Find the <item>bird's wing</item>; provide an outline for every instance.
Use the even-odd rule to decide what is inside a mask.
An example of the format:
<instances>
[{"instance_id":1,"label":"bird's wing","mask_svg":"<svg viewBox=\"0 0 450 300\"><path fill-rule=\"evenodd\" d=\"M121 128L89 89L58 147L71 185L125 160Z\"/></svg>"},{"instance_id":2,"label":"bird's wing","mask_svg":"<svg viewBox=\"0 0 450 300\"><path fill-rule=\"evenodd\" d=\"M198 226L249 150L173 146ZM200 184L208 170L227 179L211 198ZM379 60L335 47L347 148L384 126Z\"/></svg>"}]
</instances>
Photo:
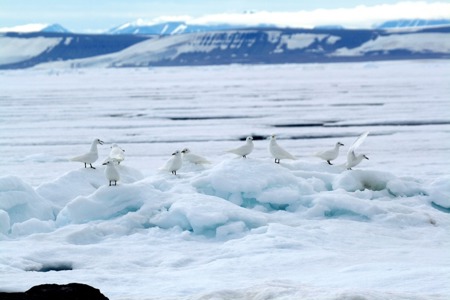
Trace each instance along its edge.
<instances>
[{"instance_id":1,"label":"bird's wing","mask_svg":"<svg viewBox=\"0 0 450 300\"><path fill-rule=\"evenodd\" d=\"M89 152L72 158L69 160L74 161L85 162L87 160L91 157L91 153Z\"/></svg>"},{"instance_id":2,"label":"bird's wing","mask_svg":"<svg viewBox=\"0 0 450 300\"><path fill-rule=\"evenodd\" d=\"M176 156L172 156L166 163L164 167L163 168L163 169L168 170L170 170L172 167L174 163L175 157Z\"/></svg>"},{"instance_id":3,"label":"bird's wing","mask_svg":"<svg viewBox=\"0 0 450 300\"><path fill-rule=\"evenodd\" d=\"M291 154L284 149L279 146L277 146L275 151L279 153L280 156L285 156L283 157L289 158L295 160L296 158Z\"/></svg>"},{"instance_id":4,"label":"bird's wing","mask_svg":"<svg viewBox=\"0 0 450 300\"><path fill-rule=\"evenodd\" d=\"M242 146L241 146L237 148L228 150L226 152L232 153L239 154L245 150L245 148L244 148L246 145Z\"/></svg>"},{"instance_id":5,"label":"bird's wing","mask_svg":"<svg viewBox=\"0 0 450 300\"><path fill-rule=\"evenodd\" d=\"M354 159L356 156L354 151L352 150L353 151L348 151L347 155L347 159L350 160Z\"/></svg>"},{"instance_id":6,"label":"bird's wing","mask_svg":"<svg viewBox=\"0 0 450 300\"><path fill-rule=\"evenodd\" d=\"M201 156L194 154L189 154L187 157L189 161L196 163L210 163L207 159Z\"/></svg>"},{"instance_id":7,"label":"bird's wing","mask_svg":"<svg viewBox=\"0 0 450 300\"><path fill-rule=\"evenodd\" d=\"M331 154L330 150L322 150L324 151L319 151L315 153L314 152L314 156L320 157L321 158L325 157L325 158L331 155Z\"/></svg>"},{"instance_id":8,"label":"bird's wing","mask_svg":"<svg viewBox=\"0 0 450 300\"><path fill-rule=\"evenodd\" d=\"M167 162L165 165L158 168L158 170L164 171L168 171L170 168L169 164Z\"/></svg>"},{"instance_id":9,"label":"bird's wing","mask_svg":"<svg viewBox=\"0 0 450 300\"><path fill-rule=\"evenodd\" d=\"M124 152L121 148L117 147L113 148L110 152L110 157L121 159L125 158L124 157Z\"/></svg>"},{"instance_id":10,"label":"bird's wing","mask_svg":"<svg viewBox=\"0 0 450 300\"><path fill-rule=\"evenodd\" d=\"M367 131L360 135L351 146L348 151L348 153L353 152L362 144L368 135L369 133L369 131Z\"/></svg>"}]
</instances>

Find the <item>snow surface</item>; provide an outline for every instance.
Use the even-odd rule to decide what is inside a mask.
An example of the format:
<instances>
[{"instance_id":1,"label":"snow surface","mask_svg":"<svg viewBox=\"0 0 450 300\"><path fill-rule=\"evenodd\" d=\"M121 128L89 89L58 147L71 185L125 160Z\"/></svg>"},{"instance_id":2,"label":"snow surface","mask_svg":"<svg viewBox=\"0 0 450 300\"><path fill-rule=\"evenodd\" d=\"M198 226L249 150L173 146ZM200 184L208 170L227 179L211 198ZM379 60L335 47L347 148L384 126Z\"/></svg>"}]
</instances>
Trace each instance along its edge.
<instances>
[{"instance_id":1,"label":"snow surface","mask_svg":"<svg viewBox=\"0 0 450 300\"><path fill-rule=\"evenodd\" d=\"M324 40L328 38L334 43L336 41L340 38L332 35L322 34L307 34L303 33L301 34L281 35L281 37L278 33L278 39L280 39L280 42L274 52L279 53L284 52L284 47L290 50L297 49L301 49L306 48L315 42ZM274 34L271 34L271 40L275 39L274 38Z\"/></svg>"},{"instance_id":2,"label":"snow surface","mask_svg":"<svg viewBox=\"0 0 450 300\"><path fill-rule=\"evenodd\" d=\"M235 31L218 31L213 33L205 40L205 33L195 33L167 36L146 40L133 45L115 53L86 58L52 62L43 64L42 68L84 68L88 67L103 68L115 67L140 66L145 67L154 62L158 62L166 60L171 61L186 53L201 53L206 55L215 50L220 46L223 50L229 47L231 49L235 48L238 49L244 45L249 46L257 41L255 39L235 38L236 34L244 35L247 33L254 33L254 30L239 30ZM315 35L309 35L308 40ZM278 33L279 38L282 33ZM224 43L225 40L230 43Z\"/></svg>"},{"instance_id":3,"label":"snow surface","mask_svg":"<svg viewBox=\"0 0 450 300\"><path fill-rule=\"evenodd\" d=\"M448 134L450 125L447 79L450 74L449 61L415 61L352 64L204 67L192 68L52 70L1 71L0 143L2 151L0 186L0 289L10 291L25 290L36 284L80 282L95 286L111 299L445 299L450 295L448 276L450 269L450 167ZM246 136L266 137L276 133L280 144L299 159L274 164L268 150L269 140L255 140L255 149L246 160L224 152L241 144ZM213 164L205 166L184 163L176 175L159 170L173 151L186 147L209 159ZM127 159L117 167L122 177L117 186L109 186L101 164L114 142L126 150ZM350 172L343 167L348 147L364 131L371 133L357 151L370 157ZM94 137L104 140L94 170L67 159L88 149ZM333 167L312 155L332 146L338 141L345 144Z\"/></svg>"},{"instance_id":4,"label":"snow surface","mask_svg":"<svg viewBox=\"0 0 450 300\"><path fill-rule=\"evenodd\" d=\"M398 50L400 46L409 51L421 53L433 52L434 53L448 53L450 50L450 40L446 38L446 34L436 33L420 33L418 34L411 34L380 36L376 39L365 43L361 46L350 49L346 48L339 49L332 55L337 56L348 56L363 55L371 51L381 51L379 52L394 50Z\"/></svg>"},{"instance_id":5,"label":"snow surface","mask_svg":"<svg viewBox=\"0 0 450 300\"><path fill-rule=\"evenodd\" d=\"M9 37L0 35L0 41L1 45L0 50L0 65L14 63L19 62L35 57L44 52L47 51L56 46L61 42L62 38L50 38L44 37L26 38L28 39Z\"/></svg>"},{"instance_id":6,"label":"snow surface","mask_svg":"<svg viewBox=\"0 0 450 300\"><path fill-rule=\"evenodd\" d=\"M34 24L29 24L21 25L10 27L0 27L0 31L1 33L8 32L19 32L24 33L33 32L37 32L41 31L50 25L51 24L32 23Z\"/></svg>"}]
</instances>

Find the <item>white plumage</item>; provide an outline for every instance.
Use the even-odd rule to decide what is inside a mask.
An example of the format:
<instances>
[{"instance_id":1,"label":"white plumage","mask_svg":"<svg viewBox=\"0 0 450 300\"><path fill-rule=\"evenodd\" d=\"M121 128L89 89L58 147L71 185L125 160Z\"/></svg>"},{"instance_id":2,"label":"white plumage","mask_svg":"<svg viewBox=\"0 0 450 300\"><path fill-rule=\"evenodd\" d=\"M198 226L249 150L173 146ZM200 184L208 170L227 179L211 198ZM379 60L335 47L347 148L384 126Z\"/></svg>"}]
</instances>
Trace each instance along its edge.
<instances>
[{"instance_id":1,"label":"white plumage","mask_svg":"<svg viewBox=\"0 0 450 300\"><path fill-rule=\"evenodd\" d=\"M243 157L246 158L246 156L252 152L254 147L253 142L253 138L250 136L249 135L246 139L246 143L244 145L234 149L228 150L227 152L235 154Z\"/></svg>"},{"instance_id":2,"label":"white plumage","mask_svg":"<svg viewBox=\"0 0 450 300\"><path fill-rule=\"evenodd\" d=\"M87 164L90 164L90 168L96 169L91 164L98 160L98 153L97 144L98 144L102 145L103 143L104 142L99 139L95 139L92 143L90 150L90 151L84 154L71 158L72 161L76 161L81 162L85 164L85 169L87 166Z\"/></svg>"},{"instance_id":3,"label":"white plumage","mask_svg":"<svg viewBox=\"0 0 450 300\"><path fill-rule=\"evenodd\" d=\"M168 160L163 168L164 169L171 172L172 174L176 175L176 171L180 169L182 165L182 159L181 152L178 150L176 150L172 155L172 157Z\"/></svg>"},{"instance_id":4,"label":"white plumage","mask_svg":"<svg viewBox=\"0 0 450 300\"><path fill-rule=\"evenodd\" d=\"M120 180L120 175L118 171L115 166L115 161L111 160L110 160L102 164L105 165L106 165L105 174L105 175L109 182L109 186L113 185L112 184L113 181L115 186L117 185L117 181Z\"/></svg>"},{"instance_id":5,"label":"white plumage","mask_svg":"<svg viewBox=\"0 0 450 300\"><path fill-rule=\"evenodd\" d=\"M117 145L118 144L114 144L111 146L111 150L109 154L109 158L107 158L107 160L111 160L111 159L115 161L119 164L124 160L124 154L125 150L124 150Z\"/></svg>"},{"instance_id":6,"label":"white plumage","mask_svg":"<svg viewBox=\"0 0 450 300\"><path fill-rule=\"evenodd\" d=\"M346 167L349 171L353 167L359 164L362 160L363 159L369 159L365 154L361 154L355 155L355 150L363 143L367 136L368 136L369 132L365 132L359 136L348 150L347 157Z\"/></svg>"},{"instance_id":7,"label":"white plumage","mask_svg":"<svg viewBox=\"0 0 450 300\"><path fill-rule=\"evenodd\" d=\"M315 153L315 157L316 156L328 162L328 164L332 165L331 161L337 158L339 153L339 150L340 146L344 146L345 145L339 142L338 142L334 145L336 146L332 149L327 150Z\"/></svg>"},{"instance_id":8,"label":"white plumage","mask_svg":"<svg viewBox=\"0 0 450 300\"><path fill-rule=\"evenodd\" d=\"M280 163L280 160L283 159L287 159L296 160L296 158L284 149L278 145L277 141L276 140L276 136L272 134L269 146L269 151L274 158L275 159L275 163Z\"/></svg>"},{"instance_id":9,"label":"white plumage","mask_svg":"<svg viewBox=\"0 0 450 300\"><path fill-rule=\"evenodd\" d=\"M194 154L188 148L184 148L181 152L184 160L196 164L209 164L212 162L210 162L205 158L201 156Z\"/></svg>"}]
</instances>

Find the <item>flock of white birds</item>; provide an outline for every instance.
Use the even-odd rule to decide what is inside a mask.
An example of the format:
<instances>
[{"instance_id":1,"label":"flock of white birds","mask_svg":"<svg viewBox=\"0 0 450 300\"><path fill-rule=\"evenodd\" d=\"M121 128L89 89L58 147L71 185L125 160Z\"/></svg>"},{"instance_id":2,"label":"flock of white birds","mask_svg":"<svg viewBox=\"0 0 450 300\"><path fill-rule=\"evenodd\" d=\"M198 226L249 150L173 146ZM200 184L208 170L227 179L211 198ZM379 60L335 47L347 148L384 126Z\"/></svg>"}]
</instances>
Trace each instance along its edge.
<instances>
[{"instance_id":1,"label":"flock of white birds","mask_svg":"<svg viewBox=\"0 0 450 300\"><path fill-rule=\"evenodd\" d=\"M210 164L211 162L199 155L192 153L187 147L182 150L176 150L171 157L161 169L168 171L175 175L182 166L184 160L196 164ZM108 157L104 160L103 165L106 165L105 174L110 186L116 186L120 178L120 174L114 165L121 163L125 159L124 150L114 143ZM356 166L364 159L370 159L364 154L356 154L355 151L365 140L370 132L365 132L356 139L347 152L347 160L344 166L349 170ZM98 153L97 144L101 145L105 143L99 139L95 139L92 143L90 150L86 153L72 158L70 160L84 163L86 169L89 163L90 168L96 169L91 165L98 160ZM277 143L275 134L270 136L269 152L274 159L275 163L280 163L281 159L285 159L296 160L297 158L284 149ZM337 141L334 148L315 153L316 156L324 160L329 164L338 157L340 147L345 145ZM226 152L235 154L244 158L252 152L254 148L253 140L253 136L248 136L244 145L227 151Z\"/></svg>"}]
</instances>

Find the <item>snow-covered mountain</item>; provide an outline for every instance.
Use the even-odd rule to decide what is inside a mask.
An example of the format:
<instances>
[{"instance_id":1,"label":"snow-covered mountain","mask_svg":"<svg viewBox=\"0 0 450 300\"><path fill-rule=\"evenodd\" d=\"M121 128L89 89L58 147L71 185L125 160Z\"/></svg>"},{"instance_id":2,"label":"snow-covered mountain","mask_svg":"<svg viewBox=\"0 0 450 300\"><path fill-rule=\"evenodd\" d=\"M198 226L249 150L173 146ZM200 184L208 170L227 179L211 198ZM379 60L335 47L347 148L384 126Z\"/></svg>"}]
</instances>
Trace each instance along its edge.
<instances>
[{"instance_id":1,"label":"snow-covered mountain","mask_svg":"<svg viewBox=\"0 0 450 300\"><path fill-rule=\"evenodd\" d=\"M43 63L59 62L53 66L66 67L134 67L236 64L306 63L315 62L341 62L383 60L445 58L450 58L450 26L401 31L329 29L304 29L254 28L157 36L125 35L84 35L48 33L20 34L5 34L0 37L0 42L3 46L0 50L0 68L7 69L30 67Z\"/></svg>"},{"instance_id":2,"label":"snow-covered mountain","mask_svg":"<svg viewBox=\"0 0 450 300\"><path fill-rule=\"evenodd\" d=\"M135 22L127 23L111 29L106 33L113 34L127 34L150 35L169 35L187 33L202 32L206 32L242 28L242 26L238 26L230 24L212 25L201 25L189 24L183 21L164 22L160 23L152 24L145 23L138 21ZM266 25L261 25L262 27Z\"/></svg>"},{"instance_id":3,"label":"snow-covered mountain","mask_svg":"<svg viewBox=\"0 0 450 300\"><path fill-rule=\"evenodd\" d=\"M223 30L250 28L260 28L262 29L271 27L286 28L285 26L281 27L274 24L259 23L256 25L248 25L231 23L211 24L196 24L185 21L153 21L147 22L140 19L120 25L112 28L103 33L118 35L122 34L133 35L170 35L188 33L209 32ZM396 19L373 25L374 29L412 28L422 28L440 26L450 26L450 19ZM44 32L67 33L71 32L59 24L26 24L12 27L0 27L0 32L14 32L21 33ZM317 25L313 29L343 29L346 27L338 24L332 24L328 25Z\"/></svg>"},{"instance_id":4,"label":"snow-covered mountain","mask_svg":"<svg viewBox=\"0 0 450 300\"><path fill-rule=\"evenodd\" d=\"M62 26L58 24L52 24L45 27L40 31L45 32L52 32L65 33L69 33L71 32Z\"/></svg>"},{"instance_id":5,"label":"snow-covered mountain","mask_svg":"<svg viewBox=\"0 0 450 300\"><path fill-rule=\"evenodd\" d=\"M450 19L401 19L397 20L392 20L384 22L376 26L376 28L381 29L404 28L415 28L435 26L449 26L450 24Z\"/></svg>"},{"instance_id":6,"label":"snow-covered mountain","mask_svg":"<svg viewBox=\"0 0 450 300\"><path fill-rule=\"evenodd\" d=\"M12 32L21 33L42 32L48 32L63 33L67 33L71 32L59 24L25 24L27 25L22 25L11 27L0 27L0 32Z\"/></svg>"},{"instance_id":7,"label":"snow-covered mountain","mask_svg":"<svg viewBox=\"0 0 450 300\"><path fill-rule=\"evenodd\" d=\"M117 36L107 35L83 35L66 33L44 32L35 32L31 33L0 33L0 64L0 69L5 69L28 68L42 63L56 61L64 61L83 58L94 57L105 54L117 52L144 40L148 40L150 37L143 38L138 36L128 35Z\"/></svg>"},{"instance_id":8,"label":"snow-covered mountain","mask_svg":"<svg viewBox=\"0 0 450 300\"><path fill-rule=\"evenodd\" d=\"M191 24L184 21L161 22L157 23L147 23L141 20L137 20L137 21L124 24L111 29L106 33L113 34L129 34L152 35L169 35L185 33L204 32L208 32L221 30L240 29L247 28L250 26L222 23L224 24L206 25ZM450 19L400 19L387 21L373 26L376 29L410 28L423 28L433 26L450 26ZM321 25L313 27L316 29L344 29L344 26L338 25ZM253 28L257 28L278 27L270 24L258 24L257 26L253 26Z\"/></svg>"}]
</instances>

